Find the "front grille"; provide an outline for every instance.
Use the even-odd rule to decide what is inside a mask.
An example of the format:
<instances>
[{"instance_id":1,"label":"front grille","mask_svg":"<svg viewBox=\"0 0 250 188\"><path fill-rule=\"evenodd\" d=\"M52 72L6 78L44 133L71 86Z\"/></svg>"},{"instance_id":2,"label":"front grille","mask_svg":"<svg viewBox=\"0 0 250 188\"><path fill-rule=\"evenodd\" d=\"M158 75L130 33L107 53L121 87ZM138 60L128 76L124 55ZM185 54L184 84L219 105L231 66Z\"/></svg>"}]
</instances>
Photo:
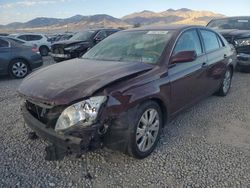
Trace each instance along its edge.
<instances>
[{"instance_id":1,"label":"front grille","mask_svg":"<svg viewBox=\"0 0 250 188\"><path fill-rule=\"evenodd\" d=\"M57 120L60 115L62 112L64 108L65 107L60 107L46 108L36 104L30 101L26 100L26 106L27 110L31 113L32 116L44 124L48 127L50 127L54 128Z\"/></svg>"},{"instance_id":2,"label":"front grille","mask_svg":"<svg viewBox=\"0 0 250 188\"><path fill-rule=\"evenodd\" d=\"M48 111L48 109L40 107L40 106L34 104L29 101L26 101L26 107L29 112L37 119L42 122L42 123L47 124L47 120L48 121L46 117L46 115Z\"/></svg>"},{"instance_id":3,"label":"front grille","mask_svg":"<svg viewBox=\"0 0 250 188\"><path fill-rule=\"evenodd\" d=\"M64 49L62 48L55 48L53 51L54 54L64 54Z\"/></svg>"}]
</instances>

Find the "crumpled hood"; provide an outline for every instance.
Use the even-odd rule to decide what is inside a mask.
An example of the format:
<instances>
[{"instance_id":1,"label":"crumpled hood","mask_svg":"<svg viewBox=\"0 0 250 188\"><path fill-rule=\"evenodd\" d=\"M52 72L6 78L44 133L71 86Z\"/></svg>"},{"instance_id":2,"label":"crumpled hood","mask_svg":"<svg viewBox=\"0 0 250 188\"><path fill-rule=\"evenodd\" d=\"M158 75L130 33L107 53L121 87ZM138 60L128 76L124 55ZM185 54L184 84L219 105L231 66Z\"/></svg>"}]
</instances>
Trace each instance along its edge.
<instances>
[{"instance_id":1,"label":"crumpled hood","mask_svg":"<svg viewBox=\"0 0 250 188\"><path fill-rule=\"evenodd\" d=\"M216 30L224 36L232 36L234 38L241 38L250 37L250 30L246 30L230 29L223 29L219 30Z\"/></svg>"},{"instance_id":2,"label":"crumpled hood","mask_svg":"<svg viewBox=\"0 0 250 188\"><path fill-rule=\"evenodd\" d=\"M60 41L52 44L52 48L60 47L62 48L77 44L85 45L88 46L90 42L88 41L83 41L75 40L77 41L73 40L63 40L65 41Z\"/></svg>"},{"instance_id":3,"label":"crumpled hood","mask_svg":"<svg viewBox=\"0 0 250 188\"><path fill-rule=\"evenodd\" d=\"M152 69L153 65L136 62L127 62L105 61L99 61L83 59L74 59L46 67L39 70L28 76L21 84L18 90L19 93L26 98L34 100L38 102L46 103L55 105L59 105L68 104L72 102L92 95L96 91L101 88L119 79L144 71Z\"/></svg>"}]
</instances>

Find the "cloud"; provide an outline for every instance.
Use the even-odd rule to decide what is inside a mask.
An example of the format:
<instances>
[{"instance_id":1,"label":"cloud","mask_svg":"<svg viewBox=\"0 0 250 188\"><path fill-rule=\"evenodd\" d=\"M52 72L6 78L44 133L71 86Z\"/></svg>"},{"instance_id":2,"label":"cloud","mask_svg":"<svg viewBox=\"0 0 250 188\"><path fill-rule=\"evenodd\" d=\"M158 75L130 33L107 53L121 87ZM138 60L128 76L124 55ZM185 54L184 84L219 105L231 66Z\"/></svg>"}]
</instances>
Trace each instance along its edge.
<instances>
[{"instance_id":1,"label":"cloud","mask_svg":"<svg viewBox=\"0 0 250 188\"><path fill-rule=\"evenodd\" d=\"M3 9L9 9L17 7L29 7L39 5L44 5L56 3L70 2L72 0L22 0L20 1L20 0L13 3L0 4L0 8Z\"/></svg>"}]
</instances>

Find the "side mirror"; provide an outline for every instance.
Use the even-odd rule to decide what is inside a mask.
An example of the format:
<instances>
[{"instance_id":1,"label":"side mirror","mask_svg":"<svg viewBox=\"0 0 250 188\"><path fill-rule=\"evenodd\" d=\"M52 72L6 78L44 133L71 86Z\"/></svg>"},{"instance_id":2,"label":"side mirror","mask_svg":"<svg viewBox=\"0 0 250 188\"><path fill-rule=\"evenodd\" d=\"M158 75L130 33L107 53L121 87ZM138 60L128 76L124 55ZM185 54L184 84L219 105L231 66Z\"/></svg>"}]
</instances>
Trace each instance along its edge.
<instances>
[{"instance_id":1,"label":"side mirror","mask_svg":"<svg viewBox=\"0 0 250 188\"><path fill-rule=\"evenodd\" d=\"M181 51L171 57L171 64L180 63L191 62L195 60L196 60L197 56L197 55L196 51Z\"/></svg>"}]
</instances>

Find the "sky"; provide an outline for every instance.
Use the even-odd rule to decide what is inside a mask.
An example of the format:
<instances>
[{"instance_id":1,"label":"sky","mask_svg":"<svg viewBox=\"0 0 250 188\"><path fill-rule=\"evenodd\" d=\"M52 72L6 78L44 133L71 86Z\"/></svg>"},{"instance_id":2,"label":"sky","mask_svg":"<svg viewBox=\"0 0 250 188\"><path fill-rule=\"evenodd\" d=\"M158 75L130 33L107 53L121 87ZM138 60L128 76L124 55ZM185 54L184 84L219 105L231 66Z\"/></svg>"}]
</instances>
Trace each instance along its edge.
<instances>
[{"instance_id":1,"label":"sky","mask_svg":"<svg viewBox=\"0 0 250 188\"><path fill-rule=\"evenodd\" d=\"M128 14L145 10L148 10L158 12L166 10L170 8L175 9L183 8L187 8L195 10L206 10L214 12L223 14L227 16L237 16L241 15L245 16L250 15L250 0L211 0L207 1L197 0L123 0L125 1L117 0L0 0L0 25L4 25L13 22L25 22L37 17L42 17L65 18L73 16L77 14L85 15L104 14L108 14L115 17L120 18Z\"/></svg>"}]
</instances>

